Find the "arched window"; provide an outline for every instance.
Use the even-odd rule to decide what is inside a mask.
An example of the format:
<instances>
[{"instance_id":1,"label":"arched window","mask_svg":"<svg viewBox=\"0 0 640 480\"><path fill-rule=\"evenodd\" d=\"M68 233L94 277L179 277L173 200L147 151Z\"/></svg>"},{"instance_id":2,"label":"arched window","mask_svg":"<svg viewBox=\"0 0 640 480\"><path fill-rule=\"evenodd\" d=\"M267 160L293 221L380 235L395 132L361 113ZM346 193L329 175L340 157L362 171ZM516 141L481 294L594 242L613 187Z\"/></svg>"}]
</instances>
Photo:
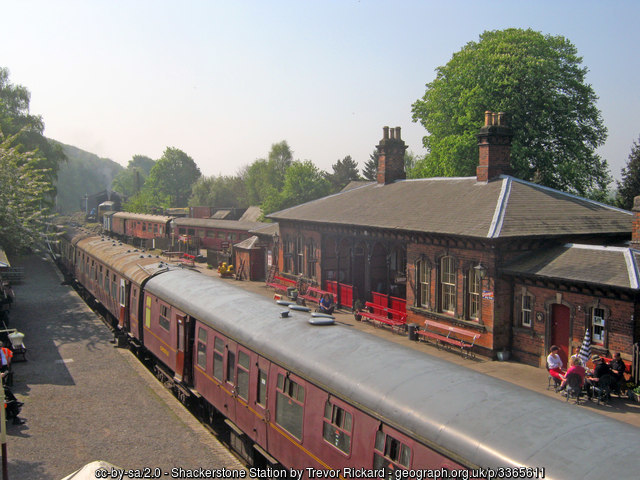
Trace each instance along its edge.
<instances>
[{"instance_id":1,"label":"arched window","mask_svg":"<svg viewBox=\"0 0 640 480\"><path fill-rule=\"evenodd\" d=\"M449 256L441 257L440 264L440 277L441 311L449 313L455 313L456 305L456 289L457 291L456 278L455 261L453 257Z\"/></svg>"},{"instance_id":2,"label":"arched window","mask_svg":"<svg viewBox=\"0 0 640 480\"><path fill-rule=\"evenodd\" d=\"M416 262L416 305L423 308L430 308L430 283L431 269L428 263L424 258Z\"/></svg>"}]
</instances>

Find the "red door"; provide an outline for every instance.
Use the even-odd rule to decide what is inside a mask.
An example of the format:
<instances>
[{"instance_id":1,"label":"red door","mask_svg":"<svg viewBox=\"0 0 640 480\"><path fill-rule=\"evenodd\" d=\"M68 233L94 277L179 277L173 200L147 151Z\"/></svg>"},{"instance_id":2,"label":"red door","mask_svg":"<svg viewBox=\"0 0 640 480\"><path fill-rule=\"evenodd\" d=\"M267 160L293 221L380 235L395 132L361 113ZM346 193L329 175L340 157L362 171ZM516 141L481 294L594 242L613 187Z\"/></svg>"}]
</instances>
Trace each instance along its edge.
<instances>
[{"instance_id":1,"label":"red door","mask_svg":"<svg viewBox=\"0 0 640 480\"><path fill-rule=\"evenodd\" d=\"M552 304L552 311L551 344L559 346L559 354L563 362L564 367L566 368L569 355L570 317L570 309L564 305L556 304Z\"/></svg>"},{"instance_id":2,"label":"red door","mask_svg":"<svg viewBox=\"0 0 640 480\"><path fill-rule=\"evenodd\" d=\"M186 331L187 325L186 316L177 315L177 335L176 356L175 375L178 380L182 381L183 379L185 355L185 349Z\"/></svg>"}]
</instances>

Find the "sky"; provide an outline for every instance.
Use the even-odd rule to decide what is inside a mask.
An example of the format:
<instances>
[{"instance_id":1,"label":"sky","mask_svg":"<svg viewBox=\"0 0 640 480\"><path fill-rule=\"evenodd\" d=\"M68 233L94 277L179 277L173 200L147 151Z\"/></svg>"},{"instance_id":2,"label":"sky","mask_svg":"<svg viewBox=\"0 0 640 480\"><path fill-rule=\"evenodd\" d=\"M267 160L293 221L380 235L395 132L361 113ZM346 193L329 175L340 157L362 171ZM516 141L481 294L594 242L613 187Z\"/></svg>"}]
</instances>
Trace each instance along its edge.
<instances>
[{"instance_id":1,"label":"sky","mask_svg":"<svg viewBox=\"0 0 640 480\"><path fill-rule=\"evenodd\" d=\"M331 0L177 1L153 0L22 0L1 2L0 65L10 70L10 83L26 86L31 93L30 112L43 116L46 136L126 165L134 154L159 159L166 147L178 147L194 159L204 175L233 175L257 159L267 157L272 144L286 140L296 160L312 160L320 169L331 171L331 165L349 154L362 167L382 137L383 126L400 127L409 151L419 156L426 153L421 144L426 129L412 121L411 105L425 94L425 85L436 77L436 68L447 63L453 54L487 30L524 27L571 40L589 71L586 81L593 86L609 137L598 153L608 161L613 177L619 178L634 143L640 137L640 55L639 2L634 0L600 1L537 1L457 0L423 1Z\"/></svg>"}]
</instances>

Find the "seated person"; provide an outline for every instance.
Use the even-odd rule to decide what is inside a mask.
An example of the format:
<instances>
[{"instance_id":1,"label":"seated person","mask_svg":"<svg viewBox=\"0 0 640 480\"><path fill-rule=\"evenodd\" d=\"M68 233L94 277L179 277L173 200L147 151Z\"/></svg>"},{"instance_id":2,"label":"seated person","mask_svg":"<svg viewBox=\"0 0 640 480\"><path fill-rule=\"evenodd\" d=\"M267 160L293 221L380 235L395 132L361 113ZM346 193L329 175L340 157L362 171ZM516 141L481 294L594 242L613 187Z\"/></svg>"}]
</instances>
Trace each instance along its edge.
<instances>
[{"instance_id":1,"label":"seated person","mask_svg":"<svg viewBox=\"0 0 640 480\"><path fill-rule=\"evenodd\" d=\"M581 347L577 346L573 348L573 353L568 362L569 367L571 364L571 359L577 359L579 365L582 365L583 363L582 358L579 356L580 348Z\"/></svg>"},{"instance_id":2,"label":"seated person","mask_svg":"<svg viewBox=\"0 0 640 480\"><path fill-rule=\"evenodd\" d=\"M559 347L553 344L550 349L550 353L547 358L547 365L549 373L556 380L556 385L562 382L563 379L561 375L563 374L562 368L563 364L562 360L558 354L559 350Z\"/></svg>"},{"instance_id":3,"label":"seated person","mask_svg":"<svg viewBox=\"0 0 640 480\"><path fill-rule=\"evenodd\" d=\"M594 365L593 373L587 374L586 379L587 394L589 399L593 396L593 386L597 385L601 377L605 375L610 375L611 371L609 367L603 360L600 356L595 354L590 358Z\"/></svg>"},{"instance_id":4,"label":"seated person","mask_svg":"<svg viewBox=\"0 0 640 480\"><path fill-rule=\"evenodd\" d=\"M335 306L333 303L333 295L325 293L322 297L319 302L319 312L325 314L331 315L333 313Z\"/></svg>"},{"instance_id":5,"label":"seated person","mask_svg":"<svg viewBox=\"0 0 640 480\"><path fill-rule=\"evenodd\" d=\"M563 380L559 390L565 390L567 381L566 380L567 376L572 373L576 373L580 376L581 380L580 385L581 389L584 386L585 380L586 369L581 365L581 359L576 356L572 356L569 361L569 367L564 375L561 376Z\"/></svg>"},{"instance_id":6,"label":"seated person","mask_svg":"<svg viewBox=\"0 0 640 480\"><path fill-rule=\"evenodd\" d=\"M624 362L621 358L621 353L617 352L612 360L609 365L614 382L611 388L620 394L620 388L625 379L624 378L624 373L626 369L626 366Z\"/></svg>"}]
</instances>

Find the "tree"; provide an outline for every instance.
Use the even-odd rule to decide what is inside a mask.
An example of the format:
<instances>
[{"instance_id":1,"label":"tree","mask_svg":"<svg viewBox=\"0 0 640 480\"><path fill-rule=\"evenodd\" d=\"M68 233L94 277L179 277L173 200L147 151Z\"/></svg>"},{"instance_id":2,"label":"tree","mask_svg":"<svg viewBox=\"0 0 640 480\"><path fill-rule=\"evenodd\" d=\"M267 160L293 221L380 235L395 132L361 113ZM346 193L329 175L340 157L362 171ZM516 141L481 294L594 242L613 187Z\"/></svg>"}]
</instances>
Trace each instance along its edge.
<instances>
[{"instance_id":1,"label":"tree","mask_svg":"<svg viewBox=\"0 0 640 480\"><path fill-rule=\"evenodd\" d=\"M258 205L263 203L267 197L272 197L283 188L286 172L293 162L292 152L287 142L283 141L272 145L267 159L259 159L253 162L241 175L246 185L247 199L250 205Z\"/></svg>"},{"instance_id":2,"label":"tree","mask_svg":"<svg viewBox=\"0 0 640 480\"><path fill-rule=\"evenodd\" d=\"M44 242L51 234L47 232L48 220L46 207L43 208L45 198L50 195L52 188L49 178L49 172L39 167L40 158L32 152L23 152L15 145L17 141L16 137L9 136L5 137L0 134L0 176L2 183L0 190L0 243L5 249L17 251L28 249L37 249L42 247Z\"/></svg>"},{"instance_id":3,"label":"tree","mask_svg":"<svg viewBox=\"0 0 640 480\"><path fill-rule=\"evenodd\" d=\"M370 155L369 160L365 164L364 168L362 169L362 173L363 177L367 180L375 181L377 177L378 161L378 157L379 155L377 149Z\"/></svg>"},{"instance_id":4,"label":"tree","mask_svg":"<svg viewBox=\"0 0 640 480\"><path fill-rule=\"evenodd\" d=\"M43 135L44 129L44 123L41 117L29 113L30 93L24 86L10 84L8 69L0 67L0 132L5 135L5 139L12 141L20 153L29 153L29 157L32 167L45 173L45 178L50 186L47 197L41 200L50 205L54 197L55 191L54 185L59 167L66 158L59 144L49 142Z\"/></svg>"},{"instance_id":5,"label":"tree","mask_svg":"<svg viewBox=\"0 0 640 480\"><path fill-rule=\"evenodd\" d=\"M485 31L477 42L470 42L445 65L438 68L436 79L428 84L424 96L412 105L413 120L422 124L428 133L422 140L429 154L416 166L416 174L423 176L474 176L478 160L476 134L482 125L485 110L508 112L514 133L511 159L515 175L526 180L535 180L546 186L583 195L603 192L610 181L607 164L594 151L606 140L606 129L596 105L597 98L591 86L585 83L587 68L581 66L582 60L573 44L563 37L546 35L531 30L509 29L500 31Z\"/></svg>"},{"instance_id":6,"label":"tree","mask_svg":"<svg viewBox=\"0 0 640 480\"><path fill-rule=\"evenodd\" d=\"M238 176L213 176L209 177L200 177L194 184L192 188L192 195L189 201L190 206L231 207L242 208L249 206L246 200L246 190L244 181Z\"/></svg>"},{"instance_id":7,"label":"tree","mask_svg":"<svg viewBox=\"0 0 640 480\"><path fill-rule=\"evenodd\" d=\"M112 183L112 189L128 197L132 196L139 192L155 163L155 161L148 157L143 155L134 155L128 163L127 168L117 174Z\"/></svg>"},{"instance_id":8,"label":"tree","mask_svg":"<svg viewBox=\"0 0 640 480\"><path fill-rule=\"evenodd\" d=\"M629 210L633 209L634 197L640 195L640 136L637 142L633 143L626 167L622 171L622 181L617 183L618 188L617 203L620 207Z\"/></svg>"},{"instance_id":9,"label":"tree","mask_svg":"<svg viewBox=\"0 0 640 480\"><path fill-rule=\"evenodd\" d=\"M160 207L186 207L191 193L193 184L201 176L201 172L191 157L182 151L176 148L167 147L162 156L155 164L151 170L142 190L128 203L126 208L131 211L144 212Z\"/></svg>"},{"instance_id":10,"label":"tree","mask_svg":"<svg viewBox=\"0 0 640 480\"><path fill-rule=\"evenodd\" d=\"M333 173L326 173L326 179L330 182L333 192L337 192L341 190L350 182L356 180L360 180L357 163L350 156L346 156L342 160L338 160L335 164L332 165Z\"/></svg>"},{"instance_id":11,"label":"tree","mask_svg":"<svg viewBox=\"0 0 640 480\"><path fill-rule=\"evenodd\" d=\"M266 198L262 205L264 215L296 205L300 204L328 195L330 192L331 186L322 173L310 160L304 161L294 161L287 170L282 191L273 190L270 195Z\"/></svg>"}]
</instances>

